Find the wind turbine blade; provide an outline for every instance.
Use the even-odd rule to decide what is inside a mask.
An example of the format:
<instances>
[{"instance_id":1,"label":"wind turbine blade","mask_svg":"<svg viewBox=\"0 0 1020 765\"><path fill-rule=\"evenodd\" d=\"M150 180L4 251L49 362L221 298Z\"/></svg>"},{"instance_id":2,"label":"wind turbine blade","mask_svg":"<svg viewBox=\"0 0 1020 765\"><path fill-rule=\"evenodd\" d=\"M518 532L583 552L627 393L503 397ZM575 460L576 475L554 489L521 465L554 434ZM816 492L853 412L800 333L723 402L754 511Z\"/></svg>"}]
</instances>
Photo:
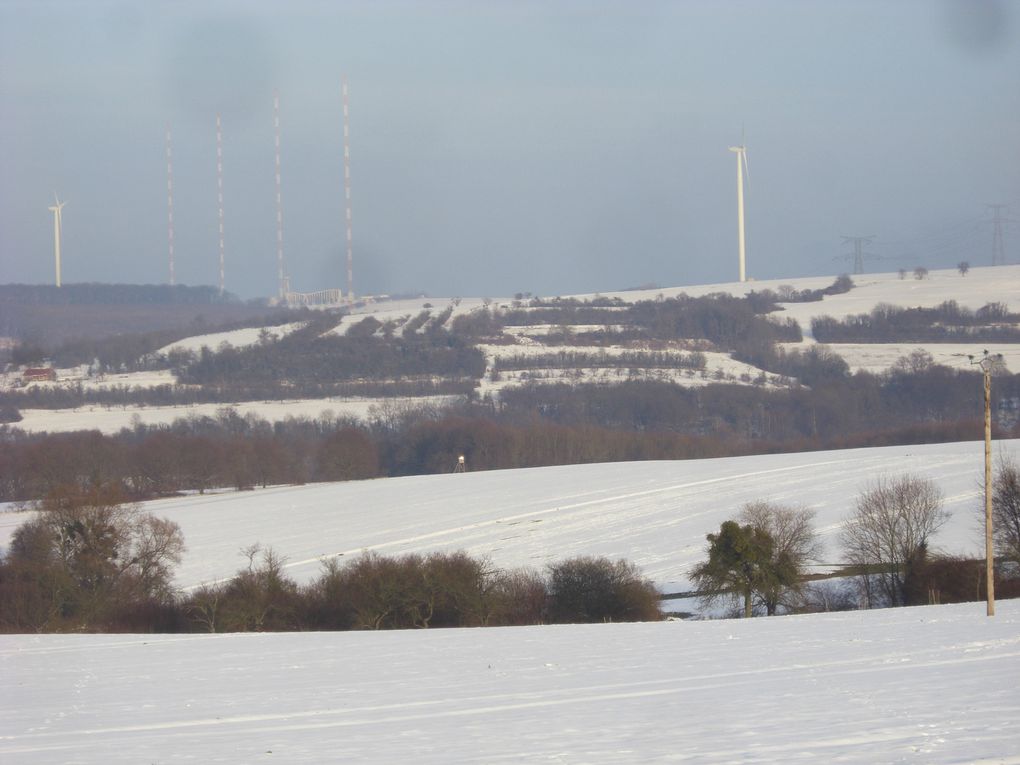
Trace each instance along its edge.
<instances>
[{"instance_id":1,"label":"wind turbine blade","mask_svg":"<svg viewBox=\"0 0 1020 765\"><path fill-rule=\"evenodd\" d=\"M741 155L744 166L745 183L749 184L749 173L747 160L746 149L740 153Z\"/></svg>"}]
</instances>

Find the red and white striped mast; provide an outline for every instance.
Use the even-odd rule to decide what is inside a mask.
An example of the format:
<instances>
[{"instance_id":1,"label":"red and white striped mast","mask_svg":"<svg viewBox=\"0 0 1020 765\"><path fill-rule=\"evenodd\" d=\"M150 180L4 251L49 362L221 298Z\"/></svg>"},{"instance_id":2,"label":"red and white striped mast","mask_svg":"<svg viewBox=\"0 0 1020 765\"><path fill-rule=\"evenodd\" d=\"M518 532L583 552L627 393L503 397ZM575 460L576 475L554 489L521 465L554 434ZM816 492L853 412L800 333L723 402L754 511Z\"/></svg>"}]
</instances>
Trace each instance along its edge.
<instances>
[{"instance_id":1,"label":"red and white striped mast","mask_svg":"<svg viewBox=\"0 0 1020 765\"><path fill-rule=\"evenodd\" d=\"M352 217L350 163L349 97L347 78L345 74L342 79L343 115L343 133L344 185L346 224L347 268L347 282L348 302L353 304L354 300L353 277Z\"/></svg>"},{"instance_id":2,"label":"red and white striped mast","mask_svg":"<svg viewBox=\"0 0 1020 765\"><path fill-rule=\"evenodd\" d=\"M281 176L281 172L279 98L278 91L274 91L274 120L275 142L275 178L276 200L277 246L277 255L279 290L279 296L281 300L285 299L288 290L284 271L283 248L283 226Z\"/></svg>"},{"instance_id":3,"label":"red and white striped mast","mask_svg":"<svg viewBox=\"0 0 1020 765\"><path fill-rule=\"evenodd\" d=\"M219 288L220 296L225 292L225 256L224 223L223 180L223 163L221 117L218 113L216 119L216 155L218 214L219 244Z\"/></svg>"},{"instance_id":4,"label":"red and white striped mast","mask_svg":"<svg viewBox=\"0 0 1020 765\"><path fill-rule=\"evenodd\" d=\"M166 129L166 147L167 181L168 225L169 276L169 282L171 286L175 285L174 232L173 199L173 179L171 130L168 122Z\"/></svg>"}]
</instances>

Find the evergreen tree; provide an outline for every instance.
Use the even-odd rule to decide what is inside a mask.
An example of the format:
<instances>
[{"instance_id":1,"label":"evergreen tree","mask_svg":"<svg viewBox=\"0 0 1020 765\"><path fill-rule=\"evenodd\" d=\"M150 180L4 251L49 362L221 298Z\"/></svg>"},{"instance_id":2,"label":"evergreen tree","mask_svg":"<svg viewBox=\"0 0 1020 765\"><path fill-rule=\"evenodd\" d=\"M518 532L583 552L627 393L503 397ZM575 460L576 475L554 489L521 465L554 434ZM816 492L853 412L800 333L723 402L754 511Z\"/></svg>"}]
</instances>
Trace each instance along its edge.
<instances>
[{"instance_id":1,"label":"evergreen tree","mask_svg":"<svg viewBox=\"0 0 1020 765\"><path fill-rule=\"evenodd\" d=\"M706 605L721 597L742 596L744 617L752 617L754 593L773 590L778 587L792 584L796 579L797 569L789 555L774 556L774 541L767 531L749 524L743 526L732 520L723 523L718 534L707 534L709 544L708 559L693 570L692 578Z\"/></svg>"}]
</instances>

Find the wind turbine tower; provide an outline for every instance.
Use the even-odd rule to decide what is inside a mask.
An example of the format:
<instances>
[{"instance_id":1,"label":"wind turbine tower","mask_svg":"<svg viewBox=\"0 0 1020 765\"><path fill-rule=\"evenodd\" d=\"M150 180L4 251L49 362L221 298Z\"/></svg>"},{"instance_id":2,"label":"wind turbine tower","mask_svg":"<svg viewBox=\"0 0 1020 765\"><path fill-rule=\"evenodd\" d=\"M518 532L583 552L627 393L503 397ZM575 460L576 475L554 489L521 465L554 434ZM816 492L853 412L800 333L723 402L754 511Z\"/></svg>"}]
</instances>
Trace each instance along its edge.
<instances>
[{"instance_id":1,"label":"wind turbine tower","mask_svg":"<svg viewBox=\"0 0 1020 765\"><path fill-rule=\"evenodd\" d=\"M174 234L173 189L172 148L170 125L167 123L166 134L167 189L168 217L168 240L169 262L169 283L171 287L175 285Z\"/></svg>"},{"instance_id":2,"label":"wind turbine tower","mask_svg":"<svg viewBox=\"0 0 1020 765\"><path fill-rule=\"evenodd\" d=\"M278 91L274 91L274 121L275 143L275 179L276 201L277 247L277 255L279 290L279 299L284 300L289 289L284 270L283 247L283 224L281 178L280 132L279 99Z\"/></svg>"},{"instance_id":3,"label":"wind turbine tower","mask_svg":"<svg viewBox=\"0 0 1020 765\"><path fill-rule=\"evenodd\" d=\"M66 202L61 202L55 192L55 205L48 208L54 215L54 235L55 257L55 283L58 288L61 287L61 240L62 218L62 209Z\"/></svg>"},{"instance_id":4,"label":"wind turbine tower","mask_svg":"<svg viewBox=\"0 0 1020 765\"><path fill-rule=\"evenodd\" d=\"M217 182L218 216L219 246L219 291L222 296L225 289L225 257L224 224L223 179L223 163L221 117L217 113L216 118L216 160Z\"/></svg>"},{"instance_id":5,"label":"wind turbine tower","mask_svg":"<svg viewBox=\"0 0 1020 765\"><path fill-rule=\"evenodd\" d=\"M728 148L737 155L737 201L738 235L739 282L746 282L746 265L744 209L744 174L747 167L746 154L746 147L742 141L741 145Z\"/></svg>"},{"instance_id":6,"label":"wind turbine tower","mask_svg":"<svg viewBox=\"0 0 1020 765\"><path fill-rule=\"evenodd\" d=\"M348 302L354 304L353 273L352 222L350 160L349 102L348 82L345 74L342 81L343 117L343 136L344 182L346 229L346 243L347 249L346 258Z\"/></svg>"}]
</instances>

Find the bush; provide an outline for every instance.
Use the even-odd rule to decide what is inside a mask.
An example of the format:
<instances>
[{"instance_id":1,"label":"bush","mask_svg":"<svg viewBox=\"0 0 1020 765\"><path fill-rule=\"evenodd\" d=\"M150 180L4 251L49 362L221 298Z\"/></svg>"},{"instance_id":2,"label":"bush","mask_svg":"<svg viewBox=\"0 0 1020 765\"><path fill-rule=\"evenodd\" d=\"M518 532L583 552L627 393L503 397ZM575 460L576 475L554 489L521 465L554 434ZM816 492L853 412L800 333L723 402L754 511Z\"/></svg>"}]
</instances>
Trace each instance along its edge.
<instances>
[{"instance_id":1,"label":"bush","mask_svg":"<svg viewBox=\"0 0 1020 765\"><path fill-rule=\"evenodd\" d=\"M20 422L23 418L19 410L14 406L9 404L0 405L0 423L13 423Z\"/></svg>"},{"instance_id":2,"label":"bush","mask_svg":"<svg viewBox=\"0 0 1020 765\"><path fill-rule=\"evenodd\" d=\"M549 621L560 623L571 622L647 621L661 620L662 616L658 606L659 596L653 585L641 576L637 568L627 561L612 561L603 557L582 556L549 566Z\"/></svg>"},{"instance_id":3,"label":"bush","mask_svg":"<svg viewBox=\"0 0 1020 765\"><path fill-rule=\"evenodd\" d=\"M533 570L523 568L515 570L502 572L497 576L491 591L492 612L488 624L495 626L523 626L543 623L547 617L548 588L543 578Z\"/></svg>"},{"instance_id":4,"label":"bush","mask_svg":"<svg viewBox=\"0 0 1020 765\"><path fill-rule=\"evenodd\" d=\"M249 564L226 583L203 586L191 594L184 603L184 609L195 627L211 632L278 631L294 629L300 626L299 618L301 595L298 585L283 573L285 561L270 548L264 550L256 544L242 550Z\"/></svg>"}]
</instances>

